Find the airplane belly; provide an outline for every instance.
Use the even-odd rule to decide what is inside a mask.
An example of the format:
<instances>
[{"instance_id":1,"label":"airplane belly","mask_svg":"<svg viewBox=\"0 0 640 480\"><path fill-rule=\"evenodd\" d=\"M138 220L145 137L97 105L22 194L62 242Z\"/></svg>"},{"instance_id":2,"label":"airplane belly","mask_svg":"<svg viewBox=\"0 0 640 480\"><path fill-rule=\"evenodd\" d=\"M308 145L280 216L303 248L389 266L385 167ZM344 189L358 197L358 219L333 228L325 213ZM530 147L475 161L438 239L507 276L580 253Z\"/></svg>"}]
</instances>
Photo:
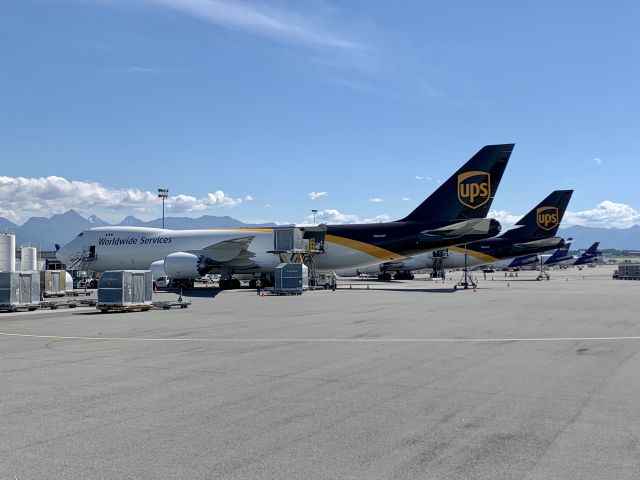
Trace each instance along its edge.
<instances>
[{"instance_id":1,"label":"airplane belly","mask_svg":"<svg viewBox=\"0 0 640 480\"><path fill-rule=\"evenodd\" d=\"M457 252L450 249L448 256L444 258L443 263L444 268L451 269L459 269L465 267L465 254ZM470 254L467 254L467 264L468 268L473 268L482 265L487 264L492 262L484 262L474 257Z\"/></svg>"},{"instance_id":2,"label":"airplane belly","mask_svg":"<svg viewBox=\"0 0 640 480\"><path fill-rule=\"evenodd\" d=\"M318 270L325 271L363 267L373 265L380 263L380 259L374 256L353 248L327 241L325 253L317 255L314 259Z\"/></svg>"}]
</instances>

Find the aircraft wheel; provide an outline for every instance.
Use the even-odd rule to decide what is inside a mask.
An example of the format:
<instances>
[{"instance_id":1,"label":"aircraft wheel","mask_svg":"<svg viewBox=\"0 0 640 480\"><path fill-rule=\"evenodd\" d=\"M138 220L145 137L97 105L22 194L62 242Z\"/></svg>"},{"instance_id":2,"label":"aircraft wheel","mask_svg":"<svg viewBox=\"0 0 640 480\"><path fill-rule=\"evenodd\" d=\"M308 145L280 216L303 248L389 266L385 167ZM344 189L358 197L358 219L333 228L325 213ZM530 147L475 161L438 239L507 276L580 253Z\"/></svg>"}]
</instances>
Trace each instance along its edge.
<instances>
[{"instance_id":1,"label":"aircraft wheel","mask_svg":"<svg viewBox=\"0 0 640 480\"><path fill-rule=\"evenodd\" d=\"M232 279L231 280L231 287L232 289L236 289L241 287L241 283L239 279L234 278Z\"/></svg>"}]
</instances>

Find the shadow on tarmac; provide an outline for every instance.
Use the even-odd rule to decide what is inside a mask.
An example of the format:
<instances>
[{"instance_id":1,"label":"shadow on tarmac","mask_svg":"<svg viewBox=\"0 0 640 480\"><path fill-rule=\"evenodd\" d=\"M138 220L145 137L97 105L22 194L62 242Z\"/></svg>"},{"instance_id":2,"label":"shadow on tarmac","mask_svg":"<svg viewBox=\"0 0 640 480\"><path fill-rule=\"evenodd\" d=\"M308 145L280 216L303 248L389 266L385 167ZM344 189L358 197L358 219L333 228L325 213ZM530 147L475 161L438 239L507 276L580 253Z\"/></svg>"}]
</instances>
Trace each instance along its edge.
<instances>
[{"instance_id":1,"label":"shadow on tarmac","mask_svg":"<svg viewBox=\"0 0 640 480\"><path fill-rule=\"evenodd\" d=\"M371 291L386 291L409 292L414 292L437 293L452 293L462 289L446 288L442 288L438 289L432 288L404 288L378 287L369 289ZM352 290L363 291L368 290L360 286L357 288L353 288ZM339 287L338 290L350 290L348 287Z\"/></svg>"},{"instance_id":2,"label":"shadow on tarmac","mask_svg":"<svg viewBox=\"0 0 640 480\"><path fill-rule=\"evenodd\" d=\"M215 298L222 290L215 288L201 288L203 289L185 290L182 291L182 298ZM181 292L172 292L179 296Z\"/></svg>"}]
</instances>

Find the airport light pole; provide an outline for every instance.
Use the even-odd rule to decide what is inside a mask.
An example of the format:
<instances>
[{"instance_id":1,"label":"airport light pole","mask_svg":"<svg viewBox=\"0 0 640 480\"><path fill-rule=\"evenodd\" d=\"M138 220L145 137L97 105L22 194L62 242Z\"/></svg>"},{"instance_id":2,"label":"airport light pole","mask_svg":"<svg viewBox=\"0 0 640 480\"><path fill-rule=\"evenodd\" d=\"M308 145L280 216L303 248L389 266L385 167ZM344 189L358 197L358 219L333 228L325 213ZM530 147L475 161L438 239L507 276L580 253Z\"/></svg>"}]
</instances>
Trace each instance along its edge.
<instances>
[{"instance_id":1,"label":"airport light pole","mask_svg":"<svg viewBox=\"0 0 640 480\"><path fill-rule=\"evenodd\" d=\"M313 223L315 226L316 222L316 213L319 211L316 209L312 209L311 211L313 214Z\"/></svg>"},{"instance_id":2,"label":"airport light pole","mask_svg":"<svg viewBox=\"0 0 640 480\"><path fill-rule=\"evenodd\" d=\"M162 227L164 230L165 226L165 199L168 198L168 193L169 189L163 188L158 188L158 198L162 198Z\"/></svg>"}]
</instances>

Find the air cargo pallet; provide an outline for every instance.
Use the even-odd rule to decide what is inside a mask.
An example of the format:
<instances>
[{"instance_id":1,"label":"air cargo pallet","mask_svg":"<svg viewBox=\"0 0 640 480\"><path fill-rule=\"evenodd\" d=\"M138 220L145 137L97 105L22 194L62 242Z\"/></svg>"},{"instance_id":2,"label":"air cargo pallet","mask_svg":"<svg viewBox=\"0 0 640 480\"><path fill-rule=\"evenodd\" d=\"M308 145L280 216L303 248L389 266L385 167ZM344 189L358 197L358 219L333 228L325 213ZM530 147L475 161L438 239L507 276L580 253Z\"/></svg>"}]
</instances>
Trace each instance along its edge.
<instances>
[{"instance_id":1,"label":"air cargo pallet","mask_svg":"<svg viewBox=\"0 0 640 480\"><path fill-rule=\"evenodd\" d=\"M153 303L153 308L160 309L168 310L173 307L181 308L182 309L186 308L191 305L191 301L158 301Z\"/></svg>"},{"instance_id":2,"label":"air cargo pallet","mask_svg":"<svg viewBox=\"0 0 640 480\"><path fill-rule=\"evenodd\" d=\"M37 310L39 308L39 304L23 305L0 304L0 311L3 312L16 312L20 310L24 310L33 311Z\"/></svg>"},{"instance_id":3,"label":"air cargo pallet","mask_svg":"<svg viewBox=\"0 0 640 480\"><path fill-rule=\"evenodd\" d=\"M80 290L74 290L70 291L66 291L65 294L68 296L89 296L93 293L92 291Z\"/></svg>"},{"instance_id":4,"label":"air cargo pallet","mask_svg":"<svg viewBox=\"0 0 640 480\"><path fill-rule=\"evenodd\" d=\"M264 295L289 296L298 295L302 295L303 291L304 290L286 290L270 289L266 288L268 289L263 289Z\"/></svg>"},{"instance_id":5,"label":"air cargo pallet","mask_svg":"<svg viewBox=\"0 0 640 480\"><path fill-rule=\"evenodd\" d=\"M58 297L63 297L67 294L64 292L43 292L42 296L45 298Z\"/></svg>"},{"instance_id":6,"label":"air cargo pallet","mask_svg":"<svg viewBox=\"0 0 640 480\"><path fill-rule=\"evenodd\" d=\"M108 305L97 305L96 309L100 310L102 313L113 312L119 312L148 311L154 306L150 304L139 304L137 305L116 306Z\"/></svg>"},{"instance_id":7,"label":"air cargo pallet","mask_svg":"<svg viewBox=\"0 0 640 480\"><path fill-rule=\"evenodd\" d=\"M40 308L44 309L48 308L52 310L57 309L61 307L72 308L76 308L78 305L78 303L74 301L63 301L59 302L53 301L41 301L40 304Z\"/></svg>"}]
</instances>

